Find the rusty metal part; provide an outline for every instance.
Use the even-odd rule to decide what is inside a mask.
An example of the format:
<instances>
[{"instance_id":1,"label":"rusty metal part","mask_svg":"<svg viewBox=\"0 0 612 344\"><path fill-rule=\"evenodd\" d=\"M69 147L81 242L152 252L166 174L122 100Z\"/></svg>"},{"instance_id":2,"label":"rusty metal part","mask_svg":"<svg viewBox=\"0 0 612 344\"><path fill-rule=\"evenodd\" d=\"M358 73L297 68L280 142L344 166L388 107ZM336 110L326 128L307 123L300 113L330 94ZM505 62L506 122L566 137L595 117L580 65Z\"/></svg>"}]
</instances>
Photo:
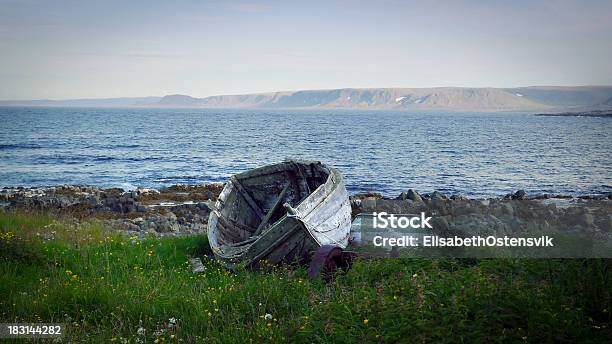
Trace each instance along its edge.
<instances>
[{"instance_id":1,"label":"rusty metal part","mask_svg":"<svg viewBox=\"0 0 612 344\"><path fill-rule=\"evenodd\" d=\"M339 269L343 269L345 270L350 268L355 257L355 253L346 251L337 246L331 245L322 245L314 254L311 260L308 271L308 275L310 279L314 279L321 275L322 276L327 278L332 273Z\"/></svg>"}]
</instances>

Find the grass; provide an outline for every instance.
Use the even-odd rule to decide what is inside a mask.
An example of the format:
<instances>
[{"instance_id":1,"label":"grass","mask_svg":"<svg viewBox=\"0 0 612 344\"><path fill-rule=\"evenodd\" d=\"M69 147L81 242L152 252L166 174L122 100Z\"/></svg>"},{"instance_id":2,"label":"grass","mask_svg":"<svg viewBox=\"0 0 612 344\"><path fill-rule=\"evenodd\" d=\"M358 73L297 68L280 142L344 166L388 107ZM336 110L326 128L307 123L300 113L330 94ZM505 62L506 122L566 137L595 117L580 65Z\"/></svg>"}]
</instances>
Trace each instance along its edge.
<instances>
[{"instance_id":1,"label":"grass","mask_svg":"<svg viewBox=\"0 0 612 344\"><path fill-rule=\"evenodd\" d=\"M289 266L273 267L268 271L228 271L206 257L210 252L205 236L138 240L108 230L95 221L76 225L45 214L22 214L0 213L0 322L61 322L68 325L65 342L145 342L149 343L176 342L234 343L241 342L379 342L383 343L406 342L545 342L608 342L612 339L611 324L612 277L609 260L482 260L386 259L358 260L350 271L336 275L330 283L320 280L308 281L304 267ZM189 255L203 257L206 273L192 275L188 262Z\"/></svg>"}]
</instances>

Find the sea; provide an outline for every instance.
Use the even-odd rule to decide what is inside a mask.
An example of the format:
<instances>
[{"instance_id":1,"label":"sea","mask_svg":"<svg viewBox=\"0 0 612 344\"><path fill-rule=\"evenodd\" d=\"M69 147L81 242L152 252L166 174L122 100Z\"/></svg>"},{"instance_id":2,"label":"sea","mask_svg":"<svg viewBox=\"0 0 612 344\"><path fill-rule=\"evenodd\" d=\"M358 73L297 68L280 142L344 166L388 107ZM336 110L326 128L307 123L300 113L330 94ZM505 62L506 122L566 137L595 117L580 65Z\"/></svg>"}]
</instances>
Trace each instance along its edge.
<instances>
[{"instance_id":1,"label":"sea","mask_svg":"<svg viewBox=\"0 0 612 344\"><path fill-rule=\"evenodd\" d=\"M77 184L134 189L138 187L159 188L179 183L194 184L225 181L233 174L287 159L317 160L339 169L350 193L377 191L391 198L411 188L423 193L437 190L451 195L458 194L470 197L496 197L521 189L533 194L598 195L612 193L612 121L608 118L576 117L540 117L525 113L465 113L331 110L299 110L112 108L0 107L0 187Z\"/></svg>"}]
</instances>

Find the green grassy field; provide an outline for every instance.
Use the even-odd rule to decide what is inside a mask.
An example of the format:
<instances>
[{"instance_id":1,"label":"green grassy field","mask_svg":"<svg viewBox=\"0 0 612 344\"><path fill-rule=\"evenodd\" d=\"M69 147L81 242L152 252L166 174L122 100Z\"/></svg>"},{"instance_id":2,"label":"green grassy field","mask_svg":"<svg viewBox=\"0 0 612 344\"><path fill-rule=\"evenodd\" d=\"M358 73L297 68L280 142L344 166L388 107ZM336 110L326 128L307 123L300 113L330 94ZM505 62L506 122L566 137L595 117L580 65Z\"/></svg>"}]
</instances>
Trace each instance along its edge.
<instances>
[{"instance_id":1,"label":"green grassy field","mask_svg":"<svg viewBox=\"0 0 612 344\"><path fill-rule=\"evenodd\" d=\"M480 260L384 259L358 260L349 272L337 274L329 284L321 280L308 281L304 267L273 267L268 271L228 271L206 257L210 252L205 236L140 240L119 235L94 222L76 225L42 214L0 214L0 322L60 322L68 324L65 342L116 342L145 343L180 342L232 343L241 342L469 342L611 342L611 327L612 276L610 260ZM203 257L206 273L192 275L188 260L189 255Z\"/></svg>"}]
</instances>

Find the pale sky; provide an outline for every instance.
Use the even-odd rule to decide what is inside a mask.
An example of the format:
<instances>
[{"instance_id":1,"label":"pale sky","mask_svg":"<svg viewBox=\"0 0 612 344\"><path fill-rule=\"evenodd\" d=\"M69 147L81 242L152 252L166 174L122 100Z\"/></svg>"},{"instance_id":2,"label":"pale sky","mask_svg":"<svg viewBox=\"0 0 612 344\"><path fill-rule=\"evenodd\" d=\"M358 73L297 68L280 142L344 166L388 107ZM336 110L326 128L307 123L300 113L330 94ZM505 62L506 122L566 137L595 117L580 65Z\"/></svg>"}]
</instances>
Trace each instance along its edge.
<instances>
[{"instance_id":1,"label":"pale sky","mask_svg":"<svg viewBox=\"0 0 612 344\"><path fill-rule=\"evenodd\" d=\"M173 1L72 1L0 0L0 99L52 99L162 95L180 93L198 97L283 90L320 89L351 87L432 87L436 86L503 87L538 85L612 85L612 1L303 1L243 1L239 2Z\"/></svg>"}]
</instances>

